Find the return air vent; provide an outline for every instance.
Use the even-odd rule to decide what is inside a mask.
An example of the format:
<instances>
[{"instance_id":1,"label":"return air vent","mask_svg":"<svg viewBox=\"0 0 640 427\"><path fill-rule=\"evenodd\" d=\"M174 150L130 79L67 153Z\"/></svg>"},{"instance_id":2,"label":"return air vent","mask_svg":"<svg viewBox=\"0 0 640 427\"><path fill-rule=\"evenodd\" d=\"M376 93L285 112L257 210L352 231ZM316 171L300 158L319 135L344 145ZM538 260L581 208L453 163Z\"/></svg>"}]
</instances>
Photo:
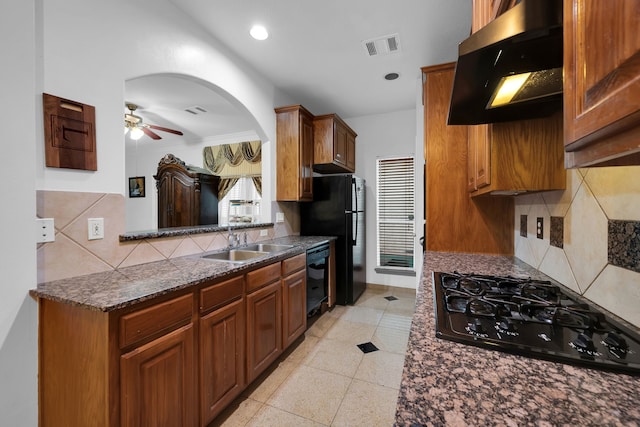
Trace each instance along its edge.
<instances>
[{"instance_id":1,"label":"return air vent","mask_svg":"<svg viewBox=\"0 0 640 427\"><path fill-rule=\"evenodd\" d=\"M191 107L185 108L185 111L194 115L196 115L207 112L207 110L202 107L198 106L193 106Z\"/></svg>"},{"instance_id":2,"label":"return air vent","mask_svg":"<svg viewBox=\"0 0 640 427\"><path fill-rule=\"evenodd\" d=\"M370 57L395 53L400 51L400 43L398 33L389 35L363 41L362 43L365 50Z\"/></svg>"}]
</instances>

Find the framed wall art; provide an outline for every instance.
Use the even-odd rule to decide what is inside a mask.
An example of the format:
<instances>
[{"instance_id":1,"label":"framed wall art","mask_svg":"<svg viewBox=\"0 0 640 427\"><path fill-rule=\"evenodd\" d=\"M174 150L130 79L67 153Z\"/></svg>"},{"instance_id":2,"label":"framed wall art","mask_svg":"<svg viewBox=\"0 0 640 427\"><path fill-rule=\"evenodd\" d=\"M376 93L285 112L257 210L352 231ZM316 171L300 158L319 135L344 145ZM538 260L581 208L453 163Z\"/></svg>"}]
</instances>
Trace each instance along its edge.
<instances>
[{"instance_id":1,"label":"framed wall art","mask_svg":"<svg viewBox=\"0 0 640 427\"><path fill-rule=\"evenodd\" d=\"M138 177L129 177L129 197L132 198L141 197L145 197L145 178L143 175Z\"/></svg>"}]
</instances>

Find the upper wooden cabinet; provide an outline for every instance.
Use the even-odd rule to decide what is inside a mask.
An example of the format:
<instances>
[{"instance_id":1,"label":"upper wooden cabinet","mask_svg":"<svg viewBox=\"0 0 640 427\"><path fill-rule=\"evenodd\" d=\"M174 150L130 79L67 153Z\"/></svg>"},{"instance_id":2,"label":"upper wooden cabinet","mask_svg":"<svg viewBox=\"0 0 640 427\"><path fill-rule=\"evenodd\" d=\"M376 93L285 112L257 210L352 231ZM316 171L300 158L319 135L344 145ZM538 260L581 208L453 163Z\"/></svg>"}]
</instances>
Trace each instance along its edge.
<instances>
[{"instance_id":1,"label":"upper wooden cabinet","mask_svg":"<svg viewBox=\"0 0 640 427\"><path fill-rule=\"evenodd\" d=\"M637 30L640 26L640 0L612 0L604 2L592 0L564 0L564 113L565 165L570 168L575 167L635 164L640 164L640 141L638 137L640 126L640 34Z\"/></svg>"},{"instance_id":2,"label":"upper wooden cabinet","mask_svg":"<svg viewBox=\"0 0 640 427\"><path fill-rule=\"evenodd\" d=\"M190 226L216 224L218 223L218 191L219 177L206 172L205 170L186 165L183 161L168 153L159 163L157 172L155 176L158 193L158 228Z\"/></svg>"},{"instance_id":3,"label":"upper wooden cabinet","mask_svg":"<svg viewBox=\"0 0 640 427\"><path fill-rule=\"evenodd\" d=\"M294 105L285 107L276 108L276 164L276 200L281 201L311 201L313 197L313 176L314 148L313 115L301 105Z\"/></svg>"},{"instance_id":4,"label":"upper wooden cabinet","mask_svg":"<svg viewBox=\"0 0 640 427\"><path fill-rule=\"evenodd\" d=\"M563 165L564 154L562 140L562 114L558 113L550 117L535 119L476 126L469 126L468 188L472 196L490 193L499 195L536 191L559 190L566 187L566 172Z\"/></svg>"},{"instance_id":5,"label":"upper wooden cabinet","mask_svg":"<svg viewBox=\"0 0 640 427\"><path fill-rule=\"evenodd\" d=\"M315 117L313 122L314 130L314 170L321 173L334 173L355 172L355 144L357 135L337 114L329 114Z\"/></svg>"}]
</instances>

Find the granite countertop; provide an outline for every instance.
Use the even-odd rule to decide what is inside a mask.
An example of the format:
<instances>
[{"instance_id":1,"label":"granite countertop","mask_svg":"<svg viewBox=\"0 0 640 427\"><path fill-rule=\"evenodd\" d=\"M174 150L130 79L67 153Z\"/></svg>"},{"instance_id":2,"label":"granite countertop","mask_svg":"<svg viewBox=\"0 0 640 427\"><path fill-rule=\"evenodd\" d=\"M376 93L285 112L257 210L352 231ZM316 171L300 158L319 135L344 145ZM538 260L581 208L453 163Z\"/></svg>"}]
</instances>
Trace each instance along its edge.
<instances>
[{"instance_id":1,"label":"granite countertop","mask_svg":"<svg viewBox=\"0 0 640 427\"><path fill-rule=\"evenodd\" d=\"M197 285L207 280L218 278L230 274L257 268L304 252L308 249L334 239L334 237L320 236L290 236L261 242L259 243L290 244L293 248L259 257L242 264L236 264L203 259L201 254L175 258L128 267L105 272L92 274L38 284L37 288L30 291L32 296L85 307L88 309L106 312L116 310L172 292ZM221 252L223 250L207 252L208 253Z\"/></svg>"},{"instance_id":2,"label":"granite countertop","mask_svg":"<svg viewBox=\"0 0 640 427\"><path fill-rule=\"evenodd\" d=\"M519 276L548 280L545 275L514 257L426 252L423 276L416 295L416 311L413 318L396 413L396 426L494 426L640 426L640 378L625 374L608 372L514 355L436 338L432 288L432 272L437 271Z\"/></svg>"}]
</instances>

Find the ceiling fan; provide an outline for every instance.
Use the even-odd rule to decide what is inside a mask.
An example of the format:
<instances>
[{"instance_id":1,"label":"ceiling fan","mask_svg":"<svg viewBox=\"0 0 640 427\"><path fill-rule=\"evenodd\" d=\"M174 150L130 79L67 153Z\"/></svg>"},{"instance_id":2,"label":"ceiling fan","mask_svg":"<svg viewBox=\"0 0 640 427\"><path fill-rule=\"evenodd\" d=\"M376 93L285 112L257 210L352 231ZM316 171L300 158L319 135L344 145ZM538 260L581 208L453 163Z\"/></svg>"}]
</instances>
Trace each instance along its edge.
<instances>
[{"instance_id":1,"label":"ceiling fan","mask_svg":"<svg viewBox=\"0 0 640 427\"><path fill-rule=\"evenodd\" d=\"M143 134L145 134L155 140L163 139L159 135L152 131L151 129L167 132L178 135L184 135L181 131L155 125L143 123L142 117L134 114L138 107L136 104L131 103L127 103L126 106L130 111L130 113L125 115L124 119L125 123L125 136L128 131L132 139L137 140L141 138Z\"/></svg>"}]
</instances>

